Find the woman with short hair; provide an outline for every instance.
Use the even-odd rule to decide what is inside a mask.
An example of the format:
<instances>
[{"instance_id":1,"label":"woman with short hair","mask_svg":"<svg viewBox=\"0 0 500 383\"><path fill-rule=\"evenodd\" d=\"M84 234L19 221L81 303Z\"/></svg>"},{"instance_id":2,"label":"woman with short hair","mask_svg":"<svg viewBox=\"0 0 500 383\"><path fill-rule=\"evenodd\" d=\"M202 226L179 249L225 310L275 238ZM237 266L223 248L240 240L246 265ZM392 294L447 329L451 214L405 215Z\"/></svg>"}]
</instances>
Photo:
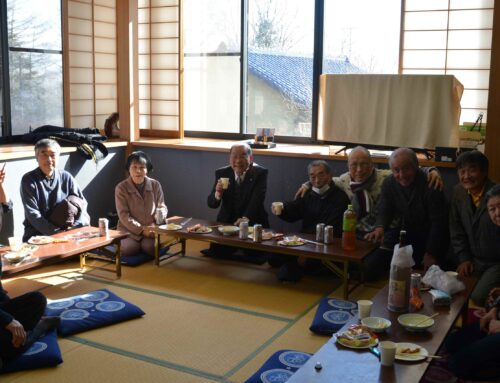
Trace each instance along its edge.
<instances>
[{"instance_id":1,"label":"woman with short hair","mask_svg":"<svg viewBox=\"0 0 500 383\"><path fill-rule=\"evenodd\" d=\"M147 175L152 172L153 168L152 162L147 154L141 151L136 151L129 155L126 165L126 168L129 174L128 178L118 184L115 189L115 200L118 217L118 229L130 233L129 237L121 241L121 252L122 256L127 256L136 255L142 252L148 255L154 256L154 235L155 213L158 208L162 209L164 218L167 214L167 206L165 205L163 191L160 183Z\"/></svg>"}]
</instances>

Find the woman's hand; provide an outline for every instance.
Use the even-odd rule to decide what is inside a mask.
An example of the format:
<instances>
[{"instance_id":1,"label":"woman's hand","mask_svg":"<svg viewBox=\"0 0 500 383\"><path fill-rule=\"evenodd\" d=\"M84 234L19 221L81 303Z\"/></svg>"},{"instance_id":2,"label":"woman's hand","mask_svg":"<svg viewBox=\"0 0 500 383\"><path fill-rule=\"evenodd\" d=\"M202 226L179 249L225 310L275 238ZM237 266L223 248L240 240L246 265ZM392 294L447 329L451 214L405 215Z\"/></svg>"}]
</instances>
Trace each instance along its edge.
<instances>
[{"instance_id":1,"label":"woman's hand","mask_svg":"<svg viewBox=\"0 0 500 383\"><path fill-rule=\"evenodd\" d=\"M12 343L15 348L18 348L25 344L26 338L26 333L24 328L22 324L16 320L14 318L5 328L12 333Z\"/></svg>"},{"instance_id":2,"label":"woman's hand","mask_svg":"<svg viewBox=\"0 0 500 383\"><path fill-rule=\"evenodd\" d=\"M153 238L154 238L155 232L154 226L145 226L143 229L142 234L144 237Z\"/></svg>"}]
</instances>

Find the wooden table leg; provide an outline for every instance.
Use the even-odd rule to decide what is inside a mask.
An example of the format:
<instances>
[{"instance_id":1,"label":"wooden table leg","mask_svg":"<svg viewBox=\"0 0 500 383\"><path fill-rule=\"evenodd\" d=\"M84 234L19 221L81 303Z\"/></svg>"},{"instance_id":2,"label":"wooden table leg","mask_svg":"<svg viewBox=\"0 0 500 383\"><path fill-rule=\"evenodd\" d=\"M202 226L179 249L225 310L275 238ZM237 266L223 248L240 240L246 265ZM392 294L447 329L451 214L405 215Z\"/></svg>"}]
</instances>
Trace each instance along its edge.
<instances>
[{"instance_id":1,"label":"wooden table leg","mask_svg":"<svg viewBox=\"0 0 500 383\"><path fill-rule=\"evenodd\" d=\"M342 261L343 267L341 268L334 263L334 262L326 260L323 260L322 263L335 274L341 278L343 285L343 297L346 301L348 299L349 291L349 280L348 265L348 261Z\"/></svg>"},{"instance_id":2,"label":"wooden table leg","mask_svg":"<svg viewBox=\"0 0 500 383\"><path fill-rule=\"evenodd\" d=\"M120 278L122 274L121 271L121 242L119 239L115 244L115 255L116 273L118 278Z\"/></svg>"},{"instance_id":3,"label":"wooden table leg","mask_svg":"<svg viewBox=\"0 0 500 383\"><path fill-rule=\"evenodd\" d=\"M154 256L155 260L154 261L155 265L158 266L160 265L160 235L159 233L155 233L154 250Z\"/></svg>"}]
</instances>

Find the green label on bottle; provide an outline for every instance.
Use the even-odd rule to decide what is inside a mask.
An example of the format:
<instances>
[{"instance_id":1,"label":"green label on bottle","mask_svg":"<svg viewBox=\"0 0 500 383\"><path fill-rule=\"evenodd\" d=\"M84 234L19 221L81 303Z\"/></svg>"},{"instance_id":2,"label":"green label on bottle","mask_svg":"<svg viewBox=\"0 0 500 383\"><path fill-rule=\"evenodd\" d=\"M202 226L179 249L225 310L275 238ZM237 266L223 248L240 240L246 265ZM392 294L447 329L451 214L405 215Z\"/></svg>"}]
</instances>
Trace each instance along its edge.
<instances>
[{"instance_id":1,"label":"green label on bottle","mask_svg":"<svg viewBox=\"0 0 500 383\"><path fill-rule=\"evenodd\" d=\"M343 220L343 225L342 227L343 231L349 231L354 232L356 229L356 219L348 218L347 218Z\"/></svg>"}]
</instances>

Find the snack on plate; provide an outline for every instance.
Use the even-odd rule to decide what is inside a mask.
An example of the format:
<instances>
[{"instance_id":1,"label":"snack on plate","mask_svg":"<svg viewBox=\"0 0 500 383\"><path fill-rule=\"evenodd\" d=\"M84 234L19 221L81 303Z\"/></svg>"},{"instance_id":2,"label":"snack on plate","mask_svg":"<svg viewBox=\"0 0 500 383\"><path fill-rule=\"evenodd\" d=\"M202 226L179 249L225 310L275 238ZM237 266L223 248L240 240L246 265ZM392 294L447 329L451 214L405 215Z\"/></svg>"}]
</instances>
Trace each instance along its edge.
<instances>
[{"instance_id":1,"label":"snack on plate","mask_svg":"<svg viewBox=\"0 0 500 383\"><path fill-rule=\"evenodd\" d=\"M363 325L356 324L349 327L349 329L342 333L337 335L340 343L350 347L363 347L368 346L374 342L378 337L367 327Z\"/></svg>"},{"instance_id":2,"label":"snack on plate","mask_svg":"<svg viewBox=\"0 0 500 383\"><path fill-rule=\"evenodd\" d=\"M269 240L273 238L273 233L269 231L264 231L262 234L262 240Z\"/></svg>"},{"instance_id":3,"label":"snack on plate","mask_svg":"<svg viewBox=\"0 0 500 383\"><path fill-rule=\"evenodd\" d=\"M193 226L187 228L187 232L198 233L207 233L211 232L211 229L209 227L199 224L197 224Z\"/></svg>"},{"instance_id":4,"label":"snack on plate","mask_svg":"<svg viewBox=\"0 0 500 383\"><path fill-rule=\"evenodd\" d=\"M399 353L406 354L415 354L420 353L421 349L418 347L414 348L405 348L401 350L398 350Z\"/></svg>"}]
</instances>

